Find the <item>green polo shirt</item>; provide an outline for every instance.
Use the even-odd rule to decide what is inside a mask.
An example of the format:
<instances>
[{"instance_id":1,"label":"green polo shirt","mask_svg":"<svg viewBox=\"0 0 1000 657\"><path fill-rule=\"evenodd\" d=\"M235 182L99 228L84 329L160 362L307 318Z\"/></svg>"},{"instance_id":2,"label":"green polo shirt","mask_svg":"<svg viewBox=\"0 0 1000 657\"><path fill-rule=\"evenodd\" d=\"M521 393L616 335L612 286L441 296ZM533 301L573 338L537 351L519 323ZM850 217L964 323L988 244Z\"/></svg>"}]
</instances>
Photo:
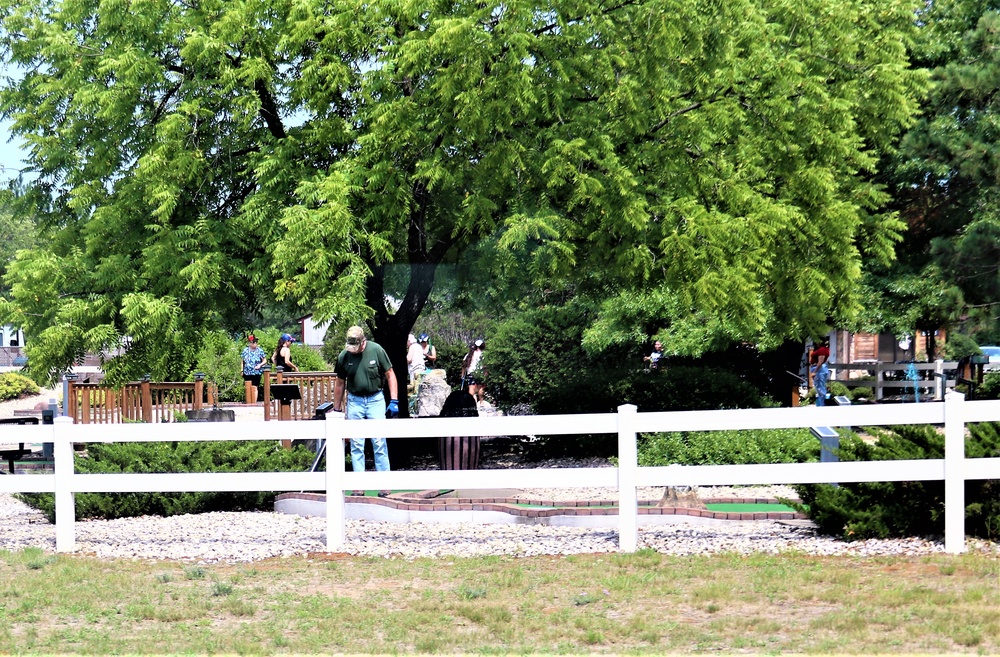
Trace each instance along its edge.
<instances>
[{"instance_id":1,"label":"green polo shirt","mask_svg":"<svg viewBox=\"0 0 1000 657\"><path fill-rule=\"evenodd\" d=\"M357 395L369 396L377 392L382 391L385 374L392 366L385 350L375 342L367 341L364 351L357 354L344 350L338 356L335 371L337 377L344 380L349 393Z\"/></svg>"}]
</instances>

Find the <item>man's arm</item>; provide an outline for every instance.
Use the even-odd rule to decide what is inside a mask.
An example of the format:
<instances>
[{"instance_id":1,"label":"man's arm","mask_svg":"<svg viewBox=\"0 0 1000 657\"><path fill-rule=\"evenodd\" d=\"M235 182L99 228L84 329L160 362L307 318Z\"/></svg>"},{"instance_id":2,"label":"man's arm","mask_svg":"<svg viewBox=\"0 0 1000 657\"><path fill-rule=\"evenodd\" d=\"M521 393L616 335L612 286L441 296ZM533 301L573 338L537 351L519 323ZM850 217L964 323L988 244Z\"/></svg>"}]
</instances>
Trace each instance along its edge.
<instances>
[{"instance_id":1,"label":"man's arm","mask_svg":"<svg viewBox=\"0 0 1000 657\"><path fill-rule=\"evenodd\" d=\"M386 372L386 378L388 383L390 396L390 400L398 400L398 394L397 381L393 369L389 368Z\"/></svg>"},{"instance_id":2,"label":"man's arm","mask_svg":"<svg viewBox=\"0 0 1000 657\"><path fill-rule=\"evenodd\" d=\"M334 412L343 412L346 408L346 395L344 395L345 383L343 379L336 377L334 383L334 397L333 395Z\"/></svg>"}]
</instances>

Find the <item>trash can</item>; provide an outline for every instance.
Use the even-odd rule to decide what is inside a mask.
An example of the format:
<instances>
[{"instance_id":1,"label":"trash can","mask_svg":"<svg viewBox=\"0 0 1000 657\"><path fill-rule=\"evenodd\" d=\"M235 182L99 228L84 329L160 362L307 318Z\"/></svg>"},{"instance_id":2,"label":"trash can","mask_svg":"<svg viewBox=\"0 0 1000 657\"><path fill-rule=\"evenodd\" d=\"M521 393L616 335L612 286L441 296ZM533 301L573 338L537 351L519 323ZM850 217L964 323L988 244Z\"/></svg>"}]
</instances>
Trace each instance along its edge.
<instances>
[{"instance_id":1,"label":"trash can","mask_svg":"<svg viewBox=\"0 0 1000 657\"><path fill-rule=\"evenodd\" d=\"M452 436L438 438L438 445L439 467L443 470L470 470L479 468L481 439L479 436ZM445 401L438 417L478 417L479 415L475 399L467 391L459 390L451 393Z\"/></svg>"}]
</instances>

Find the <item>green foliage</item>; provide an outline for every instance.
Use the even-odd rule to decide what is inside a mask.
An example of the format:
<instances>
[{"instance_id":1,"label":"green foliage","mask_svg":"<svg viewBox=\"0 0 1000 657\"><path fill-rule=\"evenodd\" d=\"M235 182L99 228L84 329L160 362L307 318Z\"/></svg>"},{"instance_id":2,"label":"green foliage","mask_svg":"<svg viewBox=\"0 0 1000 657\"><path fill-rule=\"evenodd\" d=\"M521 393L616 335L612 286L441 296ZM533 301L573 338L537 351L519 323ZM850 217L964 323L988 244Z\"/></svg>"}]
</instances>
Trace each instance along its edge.
<instances>
[{"instance_id":1,"label":"green foliage","mask_svg":"<svg viewBox=\"0 0 1000 657\"><path fill-rule=\"evenodd\" d=\"M827 390L830 397L842 396L846 396L852 400L856 399L850 388L839 381L828 381ZM815 404L817 393L815 388L811 387L805 397L801 400L800 404L808 405ZM868 399L874 399L873 394Z\"/></svg>"},{"instance_id":2,"label":"green foliage","mask_svg":"<svg viewBox=\"0 0 1000 657\"><path fill-rule=\"evenodd\" d=\"M977 343L970 337L964 334L956 332L952 332L948 337L947 342L943 350L941 355L944 360L955 361L962 360L973 355L980 355L981 351Z\"/></svg>"},{"instance_id":3,"label":"green foliage","mask_svg":"<svg viewBox=\"0 0 1000 657\"><path fill-rule=\"evenodd\" d=\"M88 458L76 459L76 472L81 473L173 473L196 472L252 472L307 471L315 455L299 445L291 450L282 448L277 441L229 441L203 442L185 441L168 443L88 443ZM232 511L273 510L274 492L204 492L184 493L160 492L154 493L78 493L75 497L76 518L113 518L158 515L164 516L215 511ZM46 514L52 522L55 513L53 496L49 494L24 494L23 500Z\"/></svg>"},{"instance_id":4,"label":"green foliage","mask_svg":"<svg viewBox=\"0 0 1000 657\"><path fill-rule=\"evenodd\" d=\"M318 318L369 319L392 358L430 295L436 266L455 259L477 239L490 238L511 281L557 289L586 277L607 286L604 316L634 305L614 301L643 290L669 299L671 325L718 327L724 339L768 344L823 331L829 317L854 313L863 261L889 262L903 224L880 209L888 195L870 180L880 156L910 123L926 77L907 63L917 1L739 0L724 3L654 0L618 3L434 3L325 1L122 5L71 0L1 0L2 64L19 72L0 88L0 109L29 148L32 177L18 198L53 233L43 249L20 252L4 278L11 291L0 312L32 335L31 367L54 377L86 351L117 352L110 376L117 383L148 373L163 381L188 374L205 331L241 332L275 299L310 308ZM408 270L395 294L392 263ZM390 312L384 303L389 292L401 304ZM653 317L666 304L649 304Z\"/></svg>"},{"instance_id":5,"label":"green foliage","mask_svg":"<svg viewBox=\"0 0 1000 657\"><path fill-rule=\"evenodd\" d=\"M898 153L887 159L886 181L896 194L892 206L907 220L908 230L899 248L899 263L887 270L875 270L866 281L865 319L869 330L893 330L896 334L954 326L975 336L1000 335L996 305L1000 300L1000 272L998 246L1000 208L996 173L1000 159L996 129L998 108L996 90L1000 76L1000 15L995 4L969 0L949 0L928 3L920 12L921 26L912 45L916 65L929 71L932 82L917 121L900 141ZM970 354L964 348L948 358L957 359Z\"/></svg>"},{"instance_id":6,"label":"green foliage","mask_svg":"<svg viewBox=\"0 0 1000 657\"><path fill-rule=\"evenodd\" d=\"M681 432L661 433L641 436L639 447L639 466L661 466L673 464L693 465L777 463L796 463L818 461L820 449L819 441L806 429L772 429L768 430L733 430L702 432Z\"/></svg>"},{"instance_id":7,"label":"green foliage","mask_svg":"<svg viewBox=\"0 0 1000 657\"><path fill-rule=\"evenodd\" d=\"M984 374L983 383L975 389L976 399L983 400L991 400L1000 399L1000 371L992 371Z\"/></svg>"},{"instance_id":8,"label":"green foliage","mask_svg":"<svg viewBox=\"0 0 1000 657\"><path fill-rule=\"evenodd\" d=\"M30 395L35 395L39 394L39 388L33 380L20 374L11 372L0 373L0 401L11 400Z\"/></svg>"},{"instance_id":9,"label":"green foliage","mask_svg":"<svg viewBox=\"0 0 1000 657\"><path fill-rule=\"evenodd\" d=\"M519 313L497 325L483 358L488 388L500 405L508 408L517 404L527 404L538 414L598 412L612 412L621 404L634 403L640 411L695 410L760 407L766 403L755 388L735 374L714 368L666 365L655 371L642 369L642 360L635 349L613 348L597 353L587 352L581 343L582 332L595 311L595 305L581 297L575 297L561 305L551 305Z\"/></svg>"},{"instance_id":10,"label":"green foliage","mask_svg":"<svg viewBox=\"0 0 1000 657\"><path fill-rule=\"evenodd\" d=\"M0 193L0 293L8 295L9 289L2 282L3 276L6 272L8 263L14 259L18 251L34 248L39 241L36 235L37 228L30 215L23 214L16 209L13 200L13 194L9 191L5 190Z\"/></svg>"},{"instance_id":11,"label":"green foliage","mask_svg":"<svg viewBox=\"0 0 1000 657\"><path fill-rule=\"evenodd\" d=\"M808 513L822 532L852 540L875 538L939 535L944 531L944 485L942 481L844 483L837 487L826 484L794 486L802 502L800 510ZM839 456L841 461L880 461L914 459L942 459L944 452L944 437L933 426L920 425L870 430L878 441L870 444L853 435L841 438ZM965 530L968 534L990 538L1000 537L1000 481L966 481L966 515ZM995 458L1000 456L1000 426L995 423L969 425L969 435L966 441L966 453L969 458Z\"/></svg>"},{"instance_id":12,"label":"green foliage","mask_svg":"<svg viewBox=\"0 0 1000 657\"><path fill-rule=\"evenodd\" d=\"M215 384L219 401L242 401L243 395L242 373L240 352L242 348L240 344L222 331L212 331L203 335L196 357L194 369L187 380L193 380L194 372L204 372L206 382Z\"/></svg>"}]
</instances>

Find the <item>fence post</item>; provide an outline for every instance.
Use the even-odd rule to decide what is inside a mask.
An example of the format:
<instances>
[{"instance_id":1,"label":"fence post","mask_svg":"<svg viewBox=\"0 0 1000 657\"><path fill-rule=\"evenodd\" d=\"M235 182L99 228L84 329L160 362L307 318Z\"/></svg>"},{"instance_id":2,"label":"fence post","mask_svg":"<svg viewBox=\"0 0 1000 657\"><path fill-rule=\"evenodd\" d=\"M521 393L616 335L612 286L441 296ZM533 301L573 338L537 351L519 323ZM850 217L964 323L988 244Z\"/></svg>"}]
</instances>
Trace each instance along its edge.
<instances>
[{"instance_id":1,"label":"fence post","mask_svg":"<svg viewBox=\"0 0 1000 657\"><path fill-rule=\"evenodd\" d=\"M196 372L194 376L194 388L192 404L193 410L201 410L203 406L204 384L204 378L205 376L203 372Z\"/></svg>"},{"instance_id":2,"label":"fence post","mask_svg":"<svg viewBox=\"0 0 1000 657\"><path fill-rule=\"evenodd\" d=\"M343 414L329 413L324 421L324 427L326 454L326 516L327 550L331 552L342 550L346 539L346 515L343 480L345 472L344 446L341 429L343 428Z\"/></svg>"},{"instance_id":3,"label":"fence post","mask_svg":"<svg viewBox=\"0 0 1000 657\"><path fill-rule=\"evenodd\" d=\"M140 385L140 389L142 412L142 420L146 423L153 423L153 405L151 391L150 377L146 374L141 381Z\"/></svg>"},{"instance_id":4,"label":"fence post","mask_svg":"<svg viewBox=\"0 0 1000 657\"><path fill-rule=\"evenodd\" d=\"M271 409L271 395L270 391L271 379L270 374L271 368L268 364L262 367L263 400L264 418L265 421L270 421Z\"/></svg>"},{"instance_id":5,"label":"fence post","mask_svg":"<svg viewBox=\"0 0 1000 657\"><path fill-rule=\"evenodd\" d=\"M877 362L875 365L876 374L875 387L875 393L876 401L881 401L883 397L883 388L882 384L884 379L884 370L881 362Z\"/></svg>"},{"instance_id":6,"label":"fence post","mask_svg":"<svg viewBox=\"0 0 1000 657\"><path fill-rule=\"evenodd\" d=\"M53 423L55 496L56 552L70 552L75 550L75 495L73 490L74 458L72 435L73 420L68 417L56 417Z\"/></svg>"},{"instance_id":7,"label":"fence post","mask_svg":"<svg viewBox=\"0 0 1000 657\"><path fill-rule=\"evenodd\" d=\"M945 497L945 551L954 554L965 552L965 490L964 470L965 448L964 395L953 390L946 394L944 405L945 409L945 442L944 475Z\"/></svg>"},{"instance_id":8,"label":"fence post","mask_svg":"<svg viewBox=\"0 0 1000 657\"><path fill-rule=\"evenodd\" d=\"M944 394L946 389L944 373L944 361L938 358L935 362L934 378L935 380L935 399L941 402L944 398Z\"/></svg>"},{"instance_id":9,"label":"fence post","mask_svg":"<svg viewBox=\"0 0 1000 657\"><path fill-rule=\"evenodd\" d=\"M619 549L623 552L636 552L638 539L638 510L636 484L638 463L637 450L637 437L635 425L637 406L629 404L618 406L618 456L619 516Z\"/></svg>"}]
</instances>

